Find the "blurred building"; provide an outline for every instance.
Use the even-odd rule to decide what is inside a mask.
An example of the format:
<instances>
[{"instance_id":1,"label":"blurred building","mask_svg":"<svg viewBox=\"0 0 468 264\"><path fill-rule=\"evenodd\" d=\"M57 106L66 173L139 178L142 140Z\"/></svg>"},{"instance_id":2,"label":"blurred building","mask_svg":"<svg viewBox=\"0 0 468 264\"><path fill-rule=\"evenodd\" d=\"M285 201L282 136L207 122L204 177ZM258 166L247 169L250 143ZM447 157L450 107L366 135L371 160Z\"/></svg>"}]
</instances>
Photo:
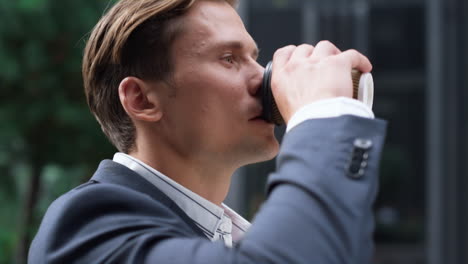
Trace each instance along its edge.
<instances>
[{"instance_id":1,"label":"blurred building","mask_svg":"<svg viewBox=\"0 0 468 264\"><path fill-rule=\"evenodd\" d=\"M468 263L468 207L465 202L468 198L468 144L467 139L468 107L466 103L468 78L468 1L463 0L241 0L239 11L261 51L260 62L264 65L271 59L275 50L288 44L315 43L323 38L332 41L342 50L354 48L366 54L374 64L373 74L375 85L374 111L376 116L389 121L389 128L381 165L381 190L375 206L377 227L375 237L377 244L375 263L386 264L455 264ZM238 170L227 202L248 217L252 217L264 198L264 183L268 174L275 167L273 161L257 165L248 166ZM280 127L277 132L279 139L284 132Z\"/></svg>"}]
</instances>

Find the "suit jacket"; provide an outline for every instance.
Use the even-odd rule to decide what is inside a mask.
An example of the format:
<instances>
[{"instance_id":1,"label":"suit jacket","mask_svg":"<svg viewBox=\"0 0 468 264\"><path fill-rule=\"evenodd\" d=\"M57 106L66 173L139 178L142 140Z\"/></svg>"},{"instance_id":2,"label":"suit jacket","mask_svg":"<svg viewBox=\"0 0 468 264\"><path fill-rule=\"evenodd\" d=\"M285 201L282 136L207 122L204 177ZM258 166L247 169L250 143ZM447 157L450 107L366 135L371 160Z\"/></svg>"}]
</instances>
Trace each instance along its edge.
<instances>
[{"instance_id":1,"label":"suit jacket","mask_svg":"<svg viewBox=\"0 0 468 264\"><path fill-rule=\"evenodd\" d=\"M234 248L228 248L221 242L210 242L187 215L165 195L150 183L126 167L108 160L103 161L90 181L70 191L59 198L49 207L29 251L29 263L195 263L303 263L314 264L352 263L361 264L370 263L373 248L372 237L373 227L372 204L377 193L378 167L386 126L384 121L367 119L351 116L310 120L298 125L285 135L277 161L277 170L269 176L267 187L268 199L259 211L244 239Z\"/></svg>"}]
</instances>

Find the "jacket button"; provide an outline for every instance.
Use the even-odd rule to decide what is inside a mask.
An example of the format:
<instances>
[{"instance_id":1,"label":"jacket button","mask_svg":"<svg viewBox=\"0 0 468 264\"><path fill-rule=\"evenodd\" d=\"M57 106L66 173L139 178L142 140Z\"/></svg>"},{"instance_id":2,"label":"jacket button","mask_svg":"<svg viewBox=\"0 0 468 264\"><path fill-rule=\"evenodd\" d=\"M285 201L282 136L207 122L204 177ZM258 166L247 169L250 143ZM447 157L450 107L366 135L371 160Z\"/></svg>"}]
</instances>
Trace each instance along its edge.
<instances>
[{"instance_id":1,"label":"jacket button","mask_svg":"<svg viewBox=\"0 0 468 264\"><path fill-rule=\"evenodd\" d=\"M370 149L372 146L372 141L368 139L361 139L359 138L354 141L354 147L359 149L366 150Z\"/></svg>"},{"instance_id":2,"label":"jacket button","mask_svg":"<svg viewBox=\"0 0 468 264\"><path fill-rule=\"evenodd\" d=\"M365 174L365 170L368 164L369 152L372 146L372 140L357 138L353 143L353 149L351 158L349 163L347 167L348 176L353 179L357 179L362 178Z\"/></svg>"}]
</instances>

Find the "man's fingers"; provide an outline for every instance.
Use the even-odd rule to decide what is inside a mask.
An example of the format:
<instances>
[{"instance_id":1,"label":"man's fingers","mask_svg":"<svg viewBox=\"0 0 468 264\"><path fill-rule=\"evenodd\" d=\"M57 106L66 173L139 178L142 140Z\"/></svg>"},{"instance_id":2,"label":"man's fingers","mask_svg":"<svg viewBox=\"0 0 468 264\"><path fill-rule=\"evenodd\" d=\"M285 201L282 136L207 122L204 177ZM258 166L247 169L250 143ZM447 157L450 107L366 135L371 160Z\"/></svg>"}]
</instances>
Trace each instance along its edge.
<instances>
[{"instance_id":1,"label":"man's fingers","mask_svg":"<svg viewBox=\"0 0 468 264\"><path fill-rule=\"evenodd\" d=\"M369 72L372 70L372 65L368 58L362 54L355 50L351 49L341 53L336 56L339 57L350 63L351 68L356 69L364 73Z\"/></svg>"},{"instance_id":2,"label":"man's fingers","mask_svg":"<svg viewBox=\"0 0 468 264\"><path fill-rule=\"evenodd\" d=\"M341 52L335 45L328 41L320 41L315 47L315 48L312 54L311 58L319 60L329 56L340 54Z\"/></svg>"},{"instance_id":3,"label":"man's fingers","mask_svg":"<svg viewBox=\"0 0 468 264\"><path fill-rule=\"evenodd\" d=\"M273 59L273 68L281 67L287 63L290 59L293 53L296 48L296 46L292 45L288 45L290 46L287 46L277 50L274 54Z\"/></svg>"},{"instance_id":4,"label":"man's fingers","mask_svg":"<svg viewBox=\"0 0 468 264\"><path fill-rule=\"evenodd\" d=\"M299 46L294 50L292 55L290 59L293 60L299 59L303 59L309 57L313 53L314 49L313 45L303 44Z\"/></svg>"}]
</instances>

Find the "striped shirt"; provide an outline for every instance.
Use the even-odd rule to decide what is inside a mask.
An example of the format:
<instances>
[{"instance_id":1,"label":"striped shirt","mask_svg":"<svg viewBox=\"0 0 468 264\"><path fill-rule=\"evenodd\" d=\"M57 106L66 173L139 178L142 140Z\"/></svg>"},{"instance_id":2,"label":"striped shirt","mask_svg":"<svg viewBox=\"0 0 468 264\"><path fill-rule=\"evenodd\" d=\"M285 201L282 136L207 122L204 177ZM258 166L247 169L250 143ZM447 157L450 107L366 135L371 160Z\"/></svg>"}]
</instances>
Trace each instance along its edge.
<instances>
[{"instance_id":1,"label":"striped shirt","mask_svg":"<svg viewBox=\"0 0 468 264\"><path fill-rule=\"evenodd\" d=\"M224 204L218 206L186 188L143 162L133 157L123 153L115 153L113 161L123 165L134 171L155 186L176 203L195 223L211 241L222 240L226 246L230 247L234 244L241 240L244 234L250 226L250 223L234 211Z\"/></svg>"}]
</instances>

